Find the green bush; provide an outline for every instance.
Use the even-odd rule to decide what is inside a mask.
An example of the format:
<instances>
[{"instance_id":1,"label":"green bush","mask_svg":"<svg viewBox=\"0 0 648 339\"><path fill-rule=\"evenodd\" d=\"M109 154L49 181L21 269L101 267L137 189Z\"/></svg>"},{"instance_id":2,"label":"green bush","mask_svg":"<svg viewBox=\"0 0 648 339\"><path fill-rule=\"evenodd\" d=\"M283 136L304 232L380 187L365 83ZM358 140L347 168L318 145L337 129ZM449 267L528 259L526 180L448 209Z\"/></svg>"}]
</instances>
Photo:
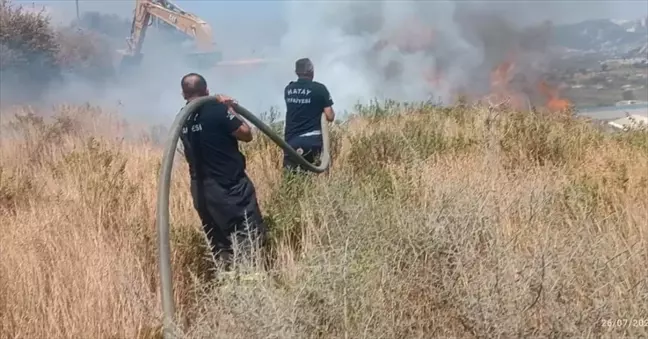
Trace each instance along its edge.
<instances>
[{"instance_id":1,"label":"green bush","mask_svg":"<svg viewBox=\"0 0 648 339\"><path fill-rule=\"evenodd\" d=\"M63 81L62 74L71 75L97 82L104 80L113 75L113 56L111 44L104 36L89 30L85 31L69 27L56 29L51 26L49 17L42 12L29 12L7 0L0 0L0 84L4 99L17 103L39 98L56 81Z\"/></svg>"},{"instance_id":2,"label":"green bush","mask_svg":"<svg viewBox=\"0 0 648 339\"><path fill-rule=\"evenodd\" d=\"M56 34L50 26L49 18L41 13L36 14L25 12L21 7L13 6L9 0L0 0L0 76L3 86L2 90L9 90L8 84L20 83L22 88L28 88L31 96L45 89L49 82L61 74L57 65L57 56L60 48L56 40ZM12 91L12 95L19 95L18 91Z\"/></svg>"}]
</instances>

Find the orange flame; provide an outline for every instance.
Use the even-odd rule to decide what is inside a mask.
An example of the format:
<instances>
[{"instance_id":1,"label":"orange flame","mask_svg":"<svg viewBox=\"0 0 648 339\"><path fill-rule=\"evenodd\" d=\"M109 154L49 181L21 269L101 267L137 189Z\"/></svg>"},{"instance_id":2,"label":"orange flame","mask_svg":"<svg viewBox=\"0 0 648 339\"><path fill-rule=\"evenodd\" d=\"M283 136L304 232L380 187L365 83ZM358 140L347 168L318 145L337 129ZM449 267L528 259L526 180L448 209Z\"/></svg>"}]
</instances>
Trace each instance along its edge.
<instances>
[{"instance_id":1,"label":"orange flame","mask_svg":"<svg viewBox=\"0 0 648 339\"><path fill-rule=\"evenodd\" d=\"M547 99L546 106L550 111L554 112L565 111L571 106L571 102L569 100L561 98L556 88L550 87L543 79L538 85L538 89Z\"/></svg>"},{"instance_id":2,"label":"orange flame","mask_svg":"<svg viewBox=\"0 0 648 339\"><path fill-rule=\"evenodd\" d=\"M508 84L510 77L510 71L514 68L515 62L506 60L499 65L492 71L491 76L491 86L497 89L501 90L505 90Z\"/></svg>"},{"instance_id":3,"label":"orange flame","mask_svg":"<svg viewBox=\"0 0 648 339\"><path fill-rule=\"evenodd\" d=\"M511 81L516 72L515 68L516 64L513 58L514 53L509 53L508 58L497 66L491 73L491 93L490 97L500 101L508 100L513 109L525 110L530 108L529 103L529 99L526 94L522 93L519 88L512 88ZM571 105L571 101L560 97L558 89L551 86L543 80L536 85L536 90L546 98L546 102L541 103L544 107L553 112L557 112L567 110Z\"/></svg>"},{"instance_id":4,"label":"orange flame","mask_svg":"<svg viewBox=\"0 0 648 339\"><path fill-rule=\"evenodd\" d=\"M524 110L528 108L528 99L525 94L510 87L509 85L513 77L516 64L513 58L514 53L510 53L506 60L493 69L491 73L491 93L488 97L492 103L494 99L498 104L506 102L514 109L519 110Z\"/></svg>"},{"instance_id":5,"label":"orange flame","mask_svg":"<svg viewBox=\"0 0 648 339\"><path fill-rule=\"evenodd\" d=\"M569 100L560 97L558 89L550 86L544 81L528 83L529 79L538 78L537 70L525 66L527 47L521 44L512 47L508 52L503 61L491 70L490 77L490 92L485 98L490 104L499 105L504 104L515 110L527 110L531 108L531 104L539 104L553 112L563 111L569 108L572 104ZM435 29L415 18L411 18L396 30L385 36L374 47L378 50L390 46L395 47L404 53L413 53L433 49L438 42ZM438 67L431 67L421 70L423 77L432 90L451 86L445 78L444 69ZM454 92L454 96L469 97L477 99L485 93L469 93L470 84L465 84L468 88L456 87L445 89ZM546 97L546 101L538 103L536 99L542 96Z\"/></svg>"}]
</instances>

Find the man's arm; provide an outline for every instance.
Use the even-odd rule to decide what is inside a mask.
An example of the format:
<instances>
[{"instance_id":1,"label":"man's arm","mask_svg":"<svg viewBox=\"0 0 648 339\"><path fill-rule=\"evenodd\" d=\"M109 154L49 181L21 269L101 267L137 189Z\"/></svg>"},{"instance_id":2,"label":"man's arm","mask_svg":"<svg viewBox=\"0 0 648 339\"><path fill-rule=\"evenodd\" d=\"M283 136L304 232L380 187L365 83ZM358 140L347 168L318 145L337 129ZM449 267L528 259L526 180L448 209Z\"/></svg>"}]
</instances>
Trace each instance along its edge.
<instances>
[{"instance_id":1,"label":"man's arm","mask_svg":"<svg viewBox=\"0 0 648 339\"><path fill-rule=\"evenodd\" d=\"M203 132L210 133L229 133L241 141L245 142L249 142L253 140L251 129L245 122L230 112L230 108L223 104L213 103L206 103L203 107L207 109L201 115L201 123L203 126Z\"/></svg>"},{"instance_id":2,"label":"man's arm","mask_svg":"<svg viewBox=\"0 0 648 339\"><path fill-rule=\"evenodd\" d=\"M335 118L335 113L332 107L333 106L333 102L332 97L329 92L326 86L322 85L323 92L324 106L323 111L325 115L328 122L333 122Z\"/></svg>"},{"instance_id":3,"label":"man's arm","mask_svg":"<svg viewBox=\"0 0 648 339\"><path fill-rule=\"evenodd\" d=\"M252 131L249 125L242 119L237 114L232 107L232 104L237 103L237 101L231 97L219 93L216 97L217 101L226 105L228 109L227 114L229 122L228 123L228 128L231 132L239 141L248 142L253 141L253 136Z\"/></svg>"},{"instance_id":4,"label":"man's arm","mask_svg":"<svg viewBox=\"0 0 648 339\"><path fill-rule=\"evenodd\" d=\"M332 107L330 105L329 107L325 107L323 112L324 112L325 115L328 122L333 122L335 118L335 113Z\"/></svg>"},{"instance_id":5,"label":"man's arm","mask_svg":"<svg viewBox=\"0 0 648 339\"><path fill-rule=\"evenodd\" d=\"M238 128L232 132L232 135L236 137L239 141L247 142L251 142L253 140L253 136L252 131L249 125L238 117L232 114L231 117L231 121L238 121L238 123L233 123L234 125L238 124Z\"/></svg>"}]
</instances>

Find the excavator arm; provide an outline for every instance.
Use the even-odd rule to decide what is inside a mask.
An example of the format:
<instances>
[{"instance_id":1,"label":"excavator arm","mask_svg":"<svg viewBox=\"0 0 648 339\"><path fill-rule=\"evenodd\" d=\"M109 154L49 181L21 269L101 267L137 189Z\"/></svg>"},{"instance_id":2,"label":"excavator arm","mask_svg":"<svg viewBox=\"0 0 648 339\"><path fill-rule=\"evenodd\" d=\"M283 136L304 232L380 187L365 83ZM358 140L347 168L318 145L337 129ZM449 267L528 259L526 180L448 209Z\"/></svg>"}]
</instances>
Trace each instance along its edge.
<instances>
[{"instance_id":1,"label":"excavator arm","mask_svg":"<svg viewBox=\"0 0 648 339\"><path fill-rule=\"evenodd\" d=\"M183 10L168 0L136 0L136 4L134 16L131 29L131 34L128 40L128 54L134 55L140 54L148 26L151 24L151 19L156 18L175 28L179 31L194 39L198 50L202 52L213 52L215 49L215 44L212 39L212 29L208 23L196 16Z\"/></svg>"},{"instance_id":2,"label":"excavator arm","mask_svg":"<svg viewBox=\"0 0 648 339\"><path fill-rule=\"evenodd\" d=\"M130 36L127 39L127 48L122 53L121 68L123 72L132 65L140 64L142 57L142 48L148 27L152 24L154 18L162 21L191 38L195 43L196 49L189 54L188 59L194 65L200 68L210 68L216 66L240 66L266 63L268 61L261 59L240 60L225 62L221 60L222 54L217 48L212 36L212 28L208 23L191 13L186 12L169 0L135 0L135 7Z\"/></svg>"},{"instance_id":3,"label":"excavator arm","mask_svg":"<svg viewBox=\"0 0 648 339\"><path fill-rule=\"evenodd\" d=\"M138 63L141 59L143 43L145 39L147 30L151 24L154 17L164 22L190 37L194 40L198 52L207 56L212 55L219 55L216 50L216 45L213 41L212 30L208 23L196 16L183 10L168 0L135 0L136 4L132 23L130 36L127 39L127 49L124 54L124 59L129 59L129 63Z\"/></svg>"}]
</instances>

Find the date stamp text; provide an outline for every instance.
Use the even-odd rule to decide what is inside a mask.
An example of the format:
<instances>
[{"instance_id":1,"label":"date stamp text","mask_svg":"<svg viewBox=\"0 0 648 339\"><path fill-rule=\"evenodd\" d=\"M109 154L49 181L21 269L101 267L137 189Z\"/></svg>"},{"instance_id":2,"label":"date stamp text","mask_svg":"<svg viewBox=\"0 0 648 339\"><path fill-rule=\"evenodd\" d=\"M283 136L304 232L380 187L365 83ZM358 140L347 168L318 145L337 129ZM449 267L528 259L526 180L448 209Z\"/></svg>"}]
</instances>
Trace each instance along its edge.
<instances>
[{"instance_id":1,"label":"date stamp text","mask_svg":"<svg viewBox=\"0 0 648 339\"><path fill-rule=\"evenodd\" d=\"M616 318L612 319L601 319L601 326L608 328L621 328L628 327L639 328L643 327L644 328L648 328L648 318L634 318L630 319L626 318Z\"/></svg>"}]
</instances>

